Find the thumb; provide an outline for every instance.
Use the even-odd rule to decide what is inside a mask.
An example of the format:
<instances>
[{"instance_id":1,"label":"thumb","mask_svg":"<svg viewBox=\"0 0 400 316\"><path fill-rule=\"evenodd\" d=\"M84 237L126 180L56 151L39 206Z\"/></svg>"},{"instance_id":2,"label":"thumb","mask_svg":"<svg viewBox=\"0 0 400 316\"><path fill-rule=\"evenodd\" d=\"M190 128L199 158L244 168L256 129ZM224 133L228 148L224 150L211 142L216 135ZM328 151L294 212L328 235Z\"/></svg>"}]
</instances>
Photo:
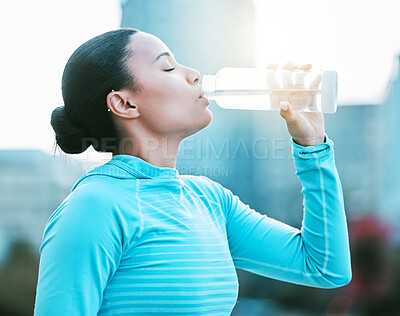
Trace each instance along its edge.
<instances>
[{"instance_id":1,"label":"thumb","mask_svg":"<svg viewBox=\"0 0 400 316\"><path fill-rule=\"evenodd\" d=\"M297 124L298 117L297 119L297 114L293 109L293 108L289 102L285 101L281 101L280 104L281 109L280 112L281 118L282 116L285 120L288 126L296 124Z\"/></svg>"}]
</instances>

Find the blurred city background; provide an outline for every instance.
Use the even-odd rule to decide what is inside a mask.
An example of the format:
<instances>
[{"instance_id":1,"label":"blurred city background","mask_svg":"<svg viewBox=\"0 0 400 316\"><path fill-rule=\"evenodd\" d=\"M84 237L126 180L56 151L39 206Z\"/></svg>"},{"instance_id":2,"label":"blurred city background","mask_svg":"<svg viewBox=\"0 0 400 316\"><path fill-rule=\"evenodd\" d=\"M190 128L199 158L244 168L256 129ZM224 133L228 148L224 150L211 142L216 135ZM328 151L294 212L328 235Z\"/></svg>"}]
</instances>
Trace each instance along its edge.
<instances>
[{"instance_id":1,"label":"blurred city background","mask_svg":"<svg viewBox=\"0 0 400 316\"><path fill-rule=\"evenodd\" d=\"M72 186L81 175L110 159L110 155L96 153L92 147L81 155L67 155L53 150L54 133L50 125L50 112L61 103L61 75L67 59L80 44L98 34L120 27L132 27L155 35L165 42L180 63L196 68L203 74L213 74L223 67L263 67L270 62L282 63L290 60L339 71L339 106L336 114L325 114L326 132L334 142L337 168L342 181L351 247L353 279L349 284L340 288L327 290L295 285L237 270L240 284L238 301L232 315L400 315L400 174L398 137L400 133L400 23L398 19L399 5L397 1L344 1L310 0L306 1L218 0L187 1L183 0L103 0L9 1L0 4L1 31L3 40L1 53L0 158L0 315L32 315L37 277L41 239L47 219L69 193ZM200 174L210 177L230 189L255 210L300 229L303 215L301 185L296 175L291 152L291 140L279 112L220 109L213 101L210 106L214 119L209 127L185 140L179 153L177 167L181 174Z\"/></svg>"}]
</instances>

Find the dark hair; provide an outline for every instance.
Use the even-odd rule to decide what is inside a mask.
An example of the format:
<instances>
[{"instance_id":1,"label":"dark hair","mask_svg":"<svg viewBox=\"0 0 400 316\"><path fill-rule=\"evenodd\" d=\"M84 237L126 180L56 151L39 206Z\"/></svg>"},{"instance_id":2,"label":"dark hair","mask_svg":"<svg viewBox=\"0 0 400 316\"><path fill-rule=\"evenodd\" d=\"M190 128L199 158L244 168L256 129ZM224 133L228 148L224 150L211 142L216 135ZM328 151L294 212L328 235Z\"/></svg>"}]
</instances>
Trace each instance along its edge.
<instances>
[{"instance_id":1,"label":"dark hair","mask_svg":"<svg viewBox=\"0 0 400 316\"><path fill-rule=\"evenodd\" d=\"M56 134L56 144L66 153L73 154L82 153L91 145L99 152L114 152L118 145L119 139L117 128L107 107L106 100L108 94L112 91L127 88L135 90L134 78L127 66L127 61L132 53L129 44L132 36L139 30L125 28L104 33L89 40L76 49L69 59L64 70L62 80L62 92L64 105L53 110L51 117L51 124Z\"/></svg>"}]
</instances>

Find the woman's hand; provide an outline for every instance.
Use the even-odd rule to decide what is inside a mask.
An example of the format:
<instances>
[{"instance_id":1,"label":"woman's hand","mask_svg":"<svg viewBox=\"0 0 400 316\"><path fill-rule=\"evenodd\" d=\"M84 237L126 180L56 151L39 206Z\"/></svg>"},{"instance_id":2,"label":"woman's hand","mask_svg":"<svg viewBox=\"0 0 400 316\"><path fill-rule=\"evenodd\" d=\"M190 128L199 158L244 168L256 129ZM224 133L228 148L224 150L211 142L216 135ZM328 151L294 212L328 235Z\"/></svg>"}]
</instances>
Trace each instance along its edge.
<instances>
[{"instance_id":1,"label":"woman's hand","mask_svg":"<svg viewBox=\"0 0 400 316\"><path fill-rule=\"evenodd\" d=\"M280 115L285 119L288 131L291 136L296 143L302 146L313 146L324 142L325 129L324 122L324 117L322 113L318 112L300 112L294 111L290 103L283 100L280 104L281 106Z\"/></svg>"},{"instance_id":2,"label":"woman's hand","mask_svg":"<svg viewBox=\"0 0 400 316\"><path fill-rule=\"evenodd\" d=\"M280 115L285 119L288 131L296 143L302 146L313 146L324 142L325 131L323 114L318 112L300 112L294 111L294 107L289 103L292 102L290 98L295 96L292 94L288 96L280 97L275 101L280 101ZM292 89L294 84L294 83L301 88L306 88L304 78L311 69L313 65L309 64L299 66L293 62L288 62L282 69L286 70L286 72L282 73L282 83L284 89ZM292 72L299 71L298 75L303 73L303 79L293 83L293 77ZM310 96L310 102L315 104L315 96ZM298 108L302 108L310 106L310 104L301 106L294 104ZM318 86L321 82L321 79L312 83L313 84ZM266 68L275 69L276 71L276 65L274 68L268 67Z\"/></svg>"}]
</instances>

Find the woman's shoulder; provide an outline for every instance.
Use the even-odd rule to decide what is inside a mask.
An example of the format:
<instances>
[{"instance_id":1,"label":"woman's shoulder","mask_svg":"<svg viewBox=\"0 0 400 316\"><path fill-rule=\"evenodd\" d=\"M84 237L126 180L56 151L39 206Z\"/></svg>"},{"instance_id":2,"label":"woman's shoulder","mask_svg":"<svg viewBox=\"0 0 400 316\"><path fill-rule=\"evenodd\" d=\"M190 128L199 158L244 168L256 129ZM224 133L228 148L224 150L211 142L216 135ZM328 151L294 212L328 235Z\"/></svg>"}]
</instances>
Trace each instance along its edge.
<instances>
[{"instance_id":1,"label":"woman's shoulder","mask_svg":"<svg viewBox=\"0 0 400 316\"><path fill-rule=\"evenodd\" d=\"M60 216L69 216L82 218L96 216L97 218L101 215L106 218L123 217L134 215L137 211L138 207L135 198L135 181L125 181L99 174L86 174L79 179L72 188L70 192L53 213L49 219L49 223L53 219Z\"/></svg>"},{"instance_id":2,"label":"woman's shoulder","mask_svg":"<svg viewBox=\"0 0 400 316\"><path fill-rule=\"evenodd\" d=\"M43 246L56 235L64 241L64 236L69 236L68 243L88 244L107 243L107 239L114 238L125 245L129 244L131 238L136 238L142 229L142 217L134 194L130 194L134 189L125 187L114 180L99 176L91 176L84 179L75 187L50 216L46 224L43 239Z\"/></svg>"},{"instance_id":3,"label":"woman's shoulder","mask_svg":"<svg viewBox=\"0 0 400 316\"><path fill-rule=\"evenodd\" d=\"M129 180L129 187L135 187L135 179L125 171L120 168L114 166L106 163L106 164L96 167L82 175L75 183L72 187L70 192L72 192L79 188L85 187L85 191L95 187L99 188L108 189L114 188L117 189L126 185Z\"/></svg>"},{"instance_id":4,"label":"woman's shoulder","mask_svg":"<svg viewBox=\"0 0 400 316\"><path fill-rule=\"evenodd\" d=\"M124 190L135 190L136 186L136 181L123 180L100 173L87 173L77 180L71 189L70 193L79 192L83 192L86 194L93 194L98 195L99 192L111 192L116 193L120 192ZM101 197L106 198L110 196L107 194Z\"/></svg>"}]
</instances>

